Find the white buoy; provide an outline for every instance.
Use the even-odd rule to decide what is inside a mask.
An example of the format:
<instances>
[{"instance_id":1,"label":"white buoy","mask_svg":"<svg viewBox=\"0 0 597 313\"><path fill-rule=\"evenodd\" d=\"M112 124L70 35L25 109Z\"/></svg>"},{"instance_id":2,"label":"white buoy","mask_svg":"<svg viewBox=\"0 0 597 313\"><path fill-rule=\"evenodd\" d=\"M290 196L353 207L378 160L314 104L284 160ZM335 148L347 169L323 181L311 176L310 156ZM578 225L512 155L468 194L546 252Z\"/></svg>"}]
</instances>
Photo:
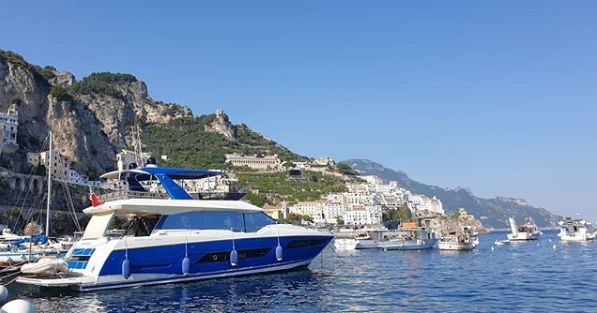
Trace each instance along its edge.
<instances>
[{"instance_id":1,"label":"white buoy","mask_svg":"<svg viewBox=\"0 0 597 313\"><path fill-rule=\"evenodd\" d=\"M491 251L494 251L495 250L494 246L491 246Z\"/></svg>"},{"instance_id":2,"label":"white buoy","mask_svg":"<svg viewBox=\"0 0 597 313\"><path fill-rule=\"evenodd\" d=\"M552 240L553 239L549 238L549 242L552 242Z\"/></svg>"},{"instance_id":3,"label":"white buoy","mask_svg":"<svg viewBox=\"0 0 597 313\"><path fill-rule=\"evenodd\" d=\"M8 290L5 286L1 285L0 286L0 304L4 304L7 300L9 295Z\"/></svg>"},{"instance_id":4,"label":"white buoy","mask_svg":"<svg viewBox=\"0 0 597 313\"><path fill-rule=\"evenodd\" d=\"M0 308L1 312L12 313L34 313L36 312L35 308L32 304L27 301L19 299L8 302Z\"/></svg>"},{"instance_id":5,"label":"white buoy","mask_svg":"<svg viewBox=\"0 0 597 313\"><path fill-rule=\"evenodd\" d=\"M556 250L557 248L556 244L553 244L552 248L554 249L552 250Z\"/></svg>"}]
</instances>

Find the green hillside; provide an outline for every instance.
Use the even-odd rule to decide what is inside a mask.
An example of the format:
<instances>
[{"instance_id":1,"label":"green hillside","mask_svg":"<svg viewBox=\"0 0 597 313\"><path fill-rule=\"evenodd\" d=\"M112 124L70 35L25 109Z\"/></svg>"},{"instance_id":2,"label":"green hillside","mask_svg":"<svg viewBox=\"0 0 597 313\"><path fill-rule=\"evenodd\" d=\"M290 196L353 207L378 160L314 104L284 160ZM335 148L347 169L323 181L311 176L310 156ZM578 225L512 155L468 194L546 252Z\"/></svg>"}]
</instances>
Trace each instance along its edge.
<instances>
[{"instance_id":1,"label":"green hillside","mask_svg":"<svg viewBox=\"0 0 597 313\"><path fill-rule=\"evenodd\" d=\"M230 140L220 133L207 132L204 128L215 120L215 114L210 114L197 117L177 119L167 124L150 124L145 126L142 137L143 142L155 156L168 155L168 161L159 163L164 166L174 166L199 168L227 168L228 166L225 162L225 154L229 153L252 154L278 154L282 161L299 160L306 160L307 158L294 153L285 147L253 131L245 125L228 125L235 133L235 140Z\"/></svg>"}]
</instances>

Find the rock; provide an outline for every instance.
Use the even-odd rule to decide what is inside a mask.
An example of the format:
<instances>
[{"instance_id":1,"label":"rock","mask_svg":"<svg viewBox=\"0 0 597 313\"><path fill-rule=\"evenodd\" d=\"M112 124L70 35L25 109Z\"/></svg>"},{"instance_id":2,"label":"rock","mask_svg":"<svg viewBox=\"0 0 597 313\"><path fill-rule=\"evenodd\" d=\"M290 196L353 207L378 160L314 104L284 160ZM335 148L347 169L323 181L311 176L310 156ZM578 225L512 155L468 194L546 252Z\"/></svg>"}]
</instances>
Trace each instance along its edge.
<instances>
[{"instance_id":1,"label":"rock","mask_svg":"<svg viewBox=\"0 0 597 313\"><path fill-rule=\"evenodd\" d=\"M230 141L234 141L236 138L236 132L234 127L229 120L228 116L224 112L223 110L217 110L214 118L212 122L204 126L205 131L214 133L218 133L222 135Z\"/></svg>"}]
</instances>

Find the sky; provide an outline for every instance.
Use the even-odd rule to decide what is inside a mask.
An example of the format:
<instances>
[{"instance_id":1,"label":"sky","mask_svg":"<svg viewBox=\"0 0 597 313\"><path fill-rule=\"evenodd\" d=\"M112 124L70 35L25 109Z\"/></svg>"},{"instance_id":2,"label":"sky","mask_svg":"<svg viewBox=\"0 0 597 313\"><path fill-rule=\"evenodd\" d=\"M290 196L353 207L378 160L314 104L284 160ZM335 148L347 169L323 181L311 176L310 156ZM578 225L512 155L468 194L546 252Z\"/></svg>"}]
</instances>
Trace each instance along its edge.
<instances>
[{"instance_id":1,"label":"sky","mask_svg":"<svg viewBox=\"0 0 597 313\"><path fill-rule=\"evenodd\" d=\"M21 53L30 62L72 72L79 79L98 71L130 73L147 83L152 98L188 105L197 116L223 109L234 123L243 123L301 154L313 157L328 156L338 159L367 158L405 172L418 181L445 187L465 186L481 197L506 196L524 198L557 214L581 215L597 221L597 1L308 1L17 1L4 2L0 10L0 48Z\"/></svg>"}]
</instances>

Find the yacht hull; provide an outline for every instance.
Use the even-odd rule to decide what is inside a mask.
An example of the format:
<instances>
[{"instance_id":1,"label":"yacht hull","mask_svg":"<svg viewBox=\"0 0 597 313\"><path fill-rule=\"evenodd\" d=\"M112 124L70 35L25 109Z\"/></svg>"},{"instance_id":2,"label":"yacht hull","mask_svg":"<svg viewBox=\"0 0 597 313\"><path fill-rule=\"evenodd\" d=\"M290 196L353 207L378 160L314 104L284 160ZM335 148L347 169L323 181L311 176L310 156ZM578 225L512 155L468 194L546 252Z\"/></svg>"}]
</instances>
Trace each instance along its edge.
<instances>
[{"instance_id":1,"label":"yacht hull","mask_svg":"<svg viewBox=\"0 0 597 313\"><path fill-rule=\"evenodd\" d=\"M66 278L51 278L19 277L18 283L49 287L68 287L82 292L87 291L194 281L199 280L292 270L305 267L327 246L333 237L329 236L288 236L279 238L282 249L282 257L278 258L277 250L278 238L256 238L229 240L223 240L150 247L110 251L103 264L94 265L95 261L90 257L86 265L81 262L68 262L70 268L76 270L67 272ZM127 278L122 265L126 258L130 271ZM186 275L183 265L184 257L189 257L189 266ZM231 260L233 248L238 256L237 260ZM74 255L84 255L81 251L74 250ZM103 253L87 249L90 254ZM98 277L91 275L99 271Z\"/></svg>"}]
</instances>

